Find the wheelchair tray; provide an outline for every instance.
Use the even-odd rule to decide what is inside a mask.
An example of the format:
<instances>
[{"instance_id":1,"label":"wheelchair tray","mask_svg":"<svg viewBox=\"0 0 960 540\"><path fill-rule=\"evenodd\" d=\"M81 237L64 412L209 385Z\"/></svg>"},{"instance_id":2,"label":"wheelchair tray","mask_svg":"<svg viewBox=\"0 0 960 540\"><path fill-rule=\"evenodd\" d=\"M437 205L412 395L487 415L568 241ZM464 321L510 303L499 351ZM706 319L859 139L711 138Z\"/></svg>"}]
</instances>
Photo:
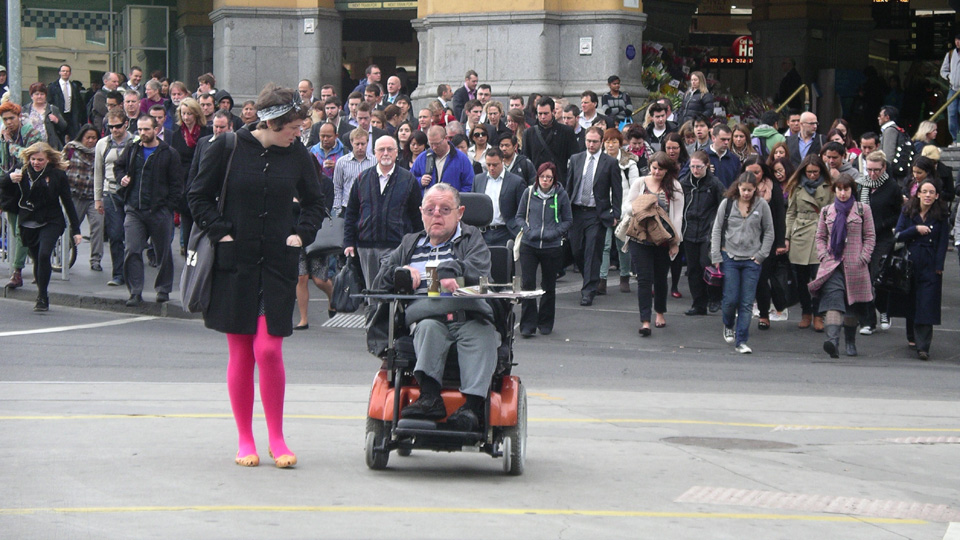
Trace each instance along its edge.
<instances>
[{"instance_id":1,"label":"wheelchair tray","mask_svg":"<svg viewBox=\"0 0 960 540\"><path fill-rule=\"evenodd\" d=\"M468 292L458 294L435 296L416 294L367 293L354 294L350 296L381 301L435 299L471 300L479 298L484 299L511 299L518 300L534 298L541 296L546 293L542 290L512 292L512 291L478 293L469 288L462 288Z\"/></svg>"}]
</instances>

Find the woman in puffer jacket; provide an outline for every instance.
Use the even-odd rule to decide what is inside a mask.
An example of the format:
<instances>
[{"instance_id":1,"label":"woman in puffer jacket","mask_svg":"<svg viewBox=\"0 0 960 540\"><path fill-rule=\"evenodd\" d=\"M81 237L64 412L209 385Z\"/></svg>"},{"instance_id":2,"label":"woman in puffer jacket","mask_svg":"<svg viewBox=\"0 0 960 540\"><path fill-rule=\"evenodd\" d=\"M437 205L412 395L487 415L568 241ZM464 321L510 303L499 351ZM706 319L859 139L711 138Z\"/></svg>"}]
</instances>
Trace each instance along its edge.
<instances>
[{"instance_id":1,"label":"woman in puffer jacket","mask_svg":"<svg viewBox=\"0 0 960 540\"><path fill-rule=\"evenodd\" d=\"M572 211L569 197L562 186L556 166L551 162L545 162L538 169L537 182L526 190L521 198L515 219L523 232L519 253L519 260L521 267L521 282L523 290L536 290L538 264L541 269L541 287L544 292L539 301L539 308L535 299L524 300L522 304L520 324L521 337L528 338L533 336L538 329L542 336L552 333L555 316L556 281L562 264L562 241L572 222Z\"/></svg>"}]
</instances>

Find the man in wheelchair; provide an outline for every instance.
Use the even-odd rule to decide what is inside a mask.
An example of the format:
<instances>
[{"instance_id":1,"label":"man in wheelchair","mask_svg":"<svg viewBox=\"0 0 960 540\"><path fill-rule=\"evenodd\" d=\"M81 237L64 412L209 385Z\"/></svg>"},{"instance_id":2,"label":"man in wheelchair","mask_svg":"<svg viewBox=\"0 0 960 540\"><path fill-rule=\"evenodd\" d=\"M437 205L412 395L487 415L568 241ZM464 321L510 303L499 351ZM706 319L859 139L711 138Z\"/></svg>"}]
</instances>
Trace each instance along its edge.
<instances>
[{"instance_id":1,"label":"man in wheelchair","mask_svg":"<svg viewBox=\"0 0 960 540\"><path fill-rule=\"evenodd\" d=\"M460 390L467 402L447 419L447 424L459 431L473 431L478 429L497 360L497 351L501 338L494 325L494 309L484 300L448 302L442 299L415 300L405 308L406 324L416 323L413 333L414 350L417 358L413 373L420 386L420 397L401 411L401 418L412 419L440 420L447 416L441 393L445 362L451 345L456 345L460 370ZM482 276L490 277L491 261L490 253L478 228L460 222L464 212L458 191L450 185L440 183L431 187L424 195L421 208L424 231L405 235L400 245L383 261L374 282L375 289L413 292L426 295L429 285L428 262L435 265L442 290L452 293L461 285L476 285Z\"/></svg>"}]
</instances>

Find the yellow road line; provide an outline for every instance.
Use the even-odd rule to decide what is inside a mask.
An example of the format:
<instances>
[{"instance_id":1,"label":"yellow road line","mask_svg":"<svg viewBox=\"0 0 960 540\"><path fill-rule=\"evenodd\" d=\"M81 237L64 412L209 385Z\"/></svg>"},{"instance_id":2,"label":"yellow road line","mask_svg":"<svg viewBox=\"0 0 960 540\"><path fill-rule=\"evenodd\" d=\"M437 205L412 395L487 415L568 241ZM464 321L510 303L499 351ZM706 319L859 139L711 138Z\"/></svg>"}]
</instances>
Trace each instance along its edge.
<instances>
[{"instance_id":1,"label":"yellow road line","mask_svg":"<svg viewBox=\"0 0 960 540\"><path fill-rule=\"evenodd\" d=\"M534 508L525 509L507 508L407 507L346 506L133 506L129 507L70 507L48 508L0 508L0 515L26 515L48 513L72 514L190 512L228 513L233 512L265 512L272 513L291 512L314 513L425 514L468 514L514 516L580 516L626 518L696 519L747 520L766 520L890 524L929 524L926 520L864 517L841 515L814 515L688 512L666 512L570 509L556 509Z\"/></svg>"},{"instance_id":2,"label":"yellow road line","mask_svg":"<svg viewBox=\"0 0 960 540\"><path fill-rule=\"evenodd\" d=\"M702 425L789 430L875 431L900 432L928 432L960 433L960 428L940 427L925 427L859 426L820 425L733 422L683 419L605 418L528 418L530 423L620 424L683 425ZM187 413L185 414L132 414L48 415L12 415L0 416L0 421L98 420L153 419L233 419L230 413ZM291 419L324 420L364 420L367 416L357 415L332 415L286 414L284 418ZM260 419L264 415L255 415Z\"/></svg>"}]
</instances>

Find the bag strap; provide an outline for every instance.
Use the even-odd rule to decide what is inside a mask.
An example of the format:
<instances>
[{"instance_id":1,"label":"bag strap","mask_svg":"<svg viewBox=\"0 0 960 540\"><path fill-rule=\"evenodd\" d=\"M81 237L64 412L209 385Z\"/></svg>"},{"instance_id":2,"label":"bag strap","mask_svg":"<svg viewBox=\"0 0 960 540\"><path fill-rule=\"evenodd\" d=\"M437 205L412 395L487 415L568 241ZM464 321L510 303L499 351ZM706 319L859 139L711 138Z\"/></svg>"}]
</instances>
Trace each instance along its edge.
<instances>
[{"instance_id":1,"label":"bag strap","mask_svg":"<svg viewBox=\"0 0 960 540\"><path fill-rule=\"evenodd\" d=\"M732 199L728 198L724 201L728 204L725 209L724 219L722 223L721 232L721 237L720 241L722 246L724 240L725 234L727 227L728 221L733 205L731 203Z\"/></svg>"},{"instance_id":2,"label":"bag strap","mask_svg":"<svg viewBox=\"0 0 960 540\"><path fill-rule=\"evenodd\" d=\"M528 224L529 226L529 217L530 207L532 196L532 192L534 188L534 186L530 186L528 190L528 198L526 212L525 220Z\"/></svg>"},{"instance_id":3,"label":"bag strap","mask_svg":"<svg viewBox=\"0 0 960 540\"><path fill-rule=\"evenodd\" d=\"M225 202L225 198L227 189L227 180L229 176L233 158L237 147L237 142L236 133L232 132L226 132L224 135L227 148L229 148L229 155L224 173L220 197L218 203L218 213L223 214Z\"/></svg>"}]
</instances>

